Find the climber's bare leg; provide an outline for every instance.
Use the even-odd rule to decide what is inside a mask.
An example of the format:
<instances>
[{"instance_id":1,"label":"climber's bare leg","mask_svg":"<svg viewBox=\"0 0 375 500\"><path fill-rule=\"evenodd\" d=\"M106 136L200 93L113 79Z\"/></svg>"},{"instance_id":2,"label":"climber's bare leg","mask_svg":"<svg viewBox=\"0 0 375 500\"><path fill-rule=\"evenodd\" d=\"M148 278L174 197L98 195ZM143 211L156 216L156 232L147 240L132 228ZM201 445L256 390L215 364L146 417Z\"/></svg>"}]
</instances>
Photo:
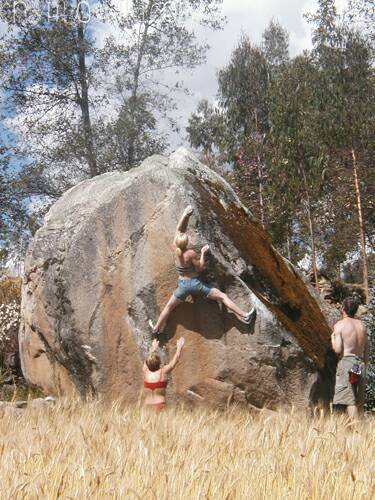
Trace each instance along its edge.
<instances>
[{"instance_id":1,"label":"climber's bare leg","mask_svg":"<svg viewBox=\"0 0 375 500\"><path fill-rule=\"evenodd\" d=\"M240 308L224 293L218 289L213 288L208 295L207 298L214 300L225 305L229 311L236 315L241 321L246 318L248 314Z\"/></svg>"},{"instance_id":2,"label":"climber's bare leg","mask_svg":"<svg viewBox=\"0 0 375 500\"><path fill-rule=\"evenodd\" d=\"M159 332L163 331L164 328L167 320L172 311L180 304L183 302L175 297L173 294L161 313L155 325L153 325L153 331L155 332Z\"/></svg>"}]
</instances>

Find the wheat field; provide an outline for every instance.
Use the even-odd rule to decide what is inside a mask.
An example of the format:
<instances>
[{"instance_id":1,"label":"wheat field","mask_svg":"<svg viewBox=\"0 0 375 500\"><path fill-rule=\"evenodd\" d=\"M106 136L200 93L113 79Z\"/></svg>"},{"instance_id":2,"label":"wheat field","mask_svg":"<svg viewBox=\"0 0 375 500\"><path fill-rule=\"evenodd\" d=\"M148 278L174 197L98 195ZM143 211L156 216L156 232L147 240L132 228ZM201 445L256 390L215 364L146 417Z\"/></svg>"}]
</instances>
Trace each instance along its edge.
<instances>
[{"instance_id":1,"label":"wheat field","mask_svg":"<svg viewBox=\"0 0 375 500\"><path fill-rule=\"evenodd\" d=\"M160 415L137 407L125 408L118 404L109 406L99 402L61 401L51 408L27 409L19 416L4 414L0 417L1 423L1 498L18 499L191 499L367 499L375 497L375 418L367 417L362 423L352 424L343 416L309 416L296 411L278 412L262 411L255 415L237 407L224 412L199 409L169 408Z\"/></svg>"}]
</instances>

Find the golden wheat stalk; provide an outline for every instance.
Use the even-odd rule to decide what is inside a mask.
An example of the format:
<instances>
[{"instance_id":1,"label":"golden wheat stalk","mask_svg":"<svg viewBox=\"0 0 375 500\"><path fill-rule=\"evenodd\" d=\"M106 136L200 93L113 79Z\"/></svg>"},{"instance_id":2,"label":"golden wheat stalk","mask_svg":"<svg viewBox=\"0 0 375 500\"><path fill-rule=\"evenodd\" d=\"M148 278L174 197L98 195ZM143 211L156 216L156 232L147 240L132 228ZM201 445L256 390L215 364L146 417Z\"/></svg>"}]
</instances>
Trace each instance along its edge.
<instances>
[{"instance_id":1,"label":"golden wheat stalk","mask_svg":"<svg viewBox=\"0 0 375 500\"><path fill-rule=\"evenodd\" d=\"M201 409L193 410L171 407L159 414L135 407L127 408L118 403L107 406L99 402L61 401L51 408L27 409L19 417L5 412L1 417L1 498L82 499L255 499L366 499L375 497L375 419L369 416L361 423L353 425L343 416L332 415L311 417L302 413L261 411L255 414L238 408L217 412Z\"/></svg>"}]
</instances>

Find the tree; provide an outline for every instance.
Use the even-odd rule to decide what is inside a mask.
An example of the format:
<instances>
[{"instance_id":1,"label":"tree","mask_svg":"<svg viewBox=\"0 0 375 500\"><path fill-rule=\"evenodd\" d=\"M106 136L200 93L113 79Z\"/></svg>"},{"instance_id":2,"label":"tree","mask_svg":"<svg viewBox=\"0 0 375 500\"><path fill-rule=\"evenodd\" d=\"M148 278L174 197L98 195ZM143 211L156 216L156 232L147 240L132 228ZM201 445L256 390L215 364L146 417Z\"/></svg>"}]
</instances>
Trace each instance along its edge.
<instances>
[{"instance_id":1,"label":"tree","mask_svg":"<svg viewBox=\"0 0 375 500\"><path fill-rule=\"evenodd\" d=\"M243 139L256 131L263 131L267 126L267 99L268 71L267 62L261 49L253 45L247 36L242 36L238 45L232 53L230 63L218 72L219 96L220 105L226 110L229 129L227 133L232 136L228 140L228 150L237 153L238 149L242 143Z\"/></svg>"},{"instance_id":2,"label":"tree","mask_svg":"<svg viewBox=\"0 0 375 500\"><path fill-rule=\"evenodd\" d=\"M214 152L217 151L219 156L220 139L224 132L224 116L222 111L216 106L210 105L208 101L205 99L198 103L197 110L189 118L187 130L190 144L193 148L202 149L203 153L203 161L208 165L212 167L215 163L215 156Z\"/></svg>"},{"instance_id":3,"label":"tree","mask_svg":"<svg viewBox=\"0 0 375 500\"><path fill-rule=\"evenodd\" d=\"M343 21L338 17L334 0L320 0L317 12L307 17L313 25L313 50L290 60L288 56L288 35L277 22L272 21L265 31L261 47L254 46L247 36L243 36L232 54L229 62L218 74L219 83L218 106L201 103L198 110L190 117L188 131L191 144L203 150L205 156L219 157L221 162L227 162L227 177L242 199L270 232L274 243L295 262L305 256L311 257L314 280L318 281L318 264L331 276L337 278L348 256L355 254L359 246L362 256L364 285L366 281L366 247L375 243L375 215L374 206L375 172L373 161L375 150L374 122L375 86L370 39L371 25L363 36L355 30L352 21ZM366 5L367 12L372 9L368 0L353 0L353 4ZM220 128L216 126L215 107L220 115Z\"/></svg>"},{"instance_id":4,"label":"tree","mask_svg":"<svg viewBox=\"0 0 375 500\"><path fill-rule=\"evenodd\" d=\"M19 187L14 181L14 175L11 171L10 159L5 148L0 146L0 270L4 267L10 257L12 247L18 246L21 236L21 228L25 219L25 211L20 194Z\"/></svg>"},{"instance_id":5,"label":"tree","mask_svg":"<svg viewBox=\"0 0 375 500\"><path fill-rule=\"evenodd\" d=\"M371 50L366 40L350 26L340 23L338 18L333 0L320 0L317 14L309 18L314 25L313 39L314 43L314 52L320 68L321 82L319 86L322 90L320 97L321 120L323 124L321 131L321 139L331 150L335 149L340 151L347 159L346 163L350 164L352 172L352 182L358 219L358 228L363 270L363 281L366 297L368 297L368 267L366 245L366 225L364 217L361 181L364 165L359 165L359 158L366 149L371 140L374 123L374 88L371 63Z\"/></svg>"},{"instance_id":6,"label":"tree","mask_svg":"<svg viewBox=\"0 0 375 500\"><path fill-rule=\"evenodd\" d=\"M92 61L94 56L94 38L85 20L87 13L83 12L83 4L76 0L58 2L60 12L64 11L64 18L51 23L48 5L42 5L39 22L22 10L14 12L14 6L10 5L9 10L3 8L3 20L8 24L8 30L2 38L3 57L1 82L8 99L8 114L14 110L24 117L18 125L18 133L23 135L26 143L18 151L21 157L34 157L33 169L37 169L38 173L51 170L51 166L62 162L62 169L65 173L70 170L60 153L58 146L63 144L63 149L74 155L76 162L72 178L83 175L94 176L98 174L97 158L94 141L91 115L92 99L90 93L93 83ZM33 152L29 148L34 142L37 146ZM75 117L78 109L80 113L79 120ZM57 169L53 167L53 175L57 174ZM58 184L54 182L52 192ZM47 142L52 141L52 147Z\"/></svg>"},{"instance_id":7,"label":"tree","mask_svg":"<svg viewBox=\"0 0 375 500\"><path fill-rule=\"evenodd\" d=\"M237 47L233 52L229 64L220 71L218 76L219 84L219 94L221 105L225 110L227 126L225 139L227 149L232 152L235 162L231 181L237 188L244 202L251 207L254 213L258 216L264 228L269 221L267 211L273 210L266 196L268 177L266 157L268 153L269 119L269 86L282 66L288 62L288 34L277 21L271 21L262 36L262 43L260 47L252 45L248 37L242 37Z\"/></svg>"},{"instance_id":8,"label":"tree","mask_svg":"<svg viewBox=\"0 0 375 500\"><path fill-rule=\"evenodd\" d=\"M266 157L268 153L268 91L270 83L281 67L288 59L288 34L276 21L272 21L264 33L261 48L253 45L248 36L242 36L237 46L232 53L229 63L218 72L219 91L217 107L210 106L205 102L200 103L197 110L190 118L188 132L191 144L195 147L201 148L206 159L215 151L218 161L234 166L228 170L227 176L238 192L243 202L251 208L254 214L258 216L263 226L268 222L267 211L272 210L269 201L265 199L267 179Z\"/></svg>"},{"instance_id":9,"label":"tree","mask_svg":"<svg viewBox=\"0 0 375 500\"><path fill-rule=\"evenodd\" d=\"M183 83L177 79L182 68L192 69L204 62L208 45L199 41L196 32L196 25L203 25L211 29L220 29L224 20L220 15L221 0L133 0L133 9L121 22L122 38L121 43L112 36L107 42L102 54L102 67L106 72L108 63L114 68L119 68L110 90L112 95L118 98L121 104L120 113L126 113L126 152L125 156L127 160L126 169L136 165L139 155L136 151L137 140L144 123L138 118L152 114L155 121L157 117L166 118L170 110L174 105L173 96L175 92L185 91ZM174 72L176 79L170 78ZM164 76L168 70L168 79Z\"/></svg>"},{"instance_id":10,"label":"tree","mask_svg":"<svg viewBox=\"0 0 375 500\"><path fill-rule=\"evenodd\" d=\"M310 240L310 252L315 284L318 282L317 263L318 252L316 223L318 206L318 201L322 194L323 180L323 173L326 161L326 152L317 139L319 132L318 108L316 102L316 91L318 79L318 72L311 58L307 55L297 57L281 71L278 78L274 80L270 92L270 132L273 149L273 156L269 166L269 174L272 179L269 189L276 206L286 207L293 216L294 220L289 218L288 228L290 232L298 219L299 207L305 207L303 212ZM302 238L302 226L297 222L299 237Z\"/></svg>"},{"instance_id":11,"label":"tree","mask_svg":"<svg viewBox=\"0 0 375 500\"><path fill-rule=\"evenodd\" d=\"M193 26L193 20L215 30L221 26L220 8L221 0L190 0L186 1L134 0L129 11L124 16L115 8L111 0L93 1L90 20L83 6L89 3L76 0L58 1L60 18L52 19L48 3L43 6L37 22L22 10L14 15L11 1L2 11L2 19L8 24L8 30L2 38L3 57L1 83L8 96L8 123L17 128L23 143L17 150L19 157L33 159L25 174L43 174L43 182L33 183L34 192L45 191L49 196L56 197L65 189L83 178L95 176L113 167L102 162L106 159L119 157L115 149L109 155L109 145L117 148L118 142L109 135L103 138L102 133L117 133L124 137L128 152L121 157L127 162L121 169L126 170L134 166L147 155L161 149L165 144L165 138L156 130L157 116L155 109L162 113L169 109L172 101L166 91L154 90L164 85L157 73L172 68L177 72L184 67L194 68L204 60L207 45L198 43ZM97 34L99 13L112 19L118 34L109 38L103 50L98 47Z\"/></svg>"},{"instance_id":12,"label":"tree","mask_svg":"<svg viewBox=\"0 0 375 500\"><path fill-rule=\"evenodd\" d=\"M251 202L264 227L265 223L264 184L265 180L263 150L262 146L267 129L267 105L268 67L264 52L258 47L253 45L248 37L242 36L237 47L232 53L229 64L218 72L219 100L221 106L225 111L225 135L221 138L222 146L227 152L229 159L235 162L232 179L233 183L241 187L242 196L247 204Z\"/></svg>"},{"instance_id":13,"label":"tree","mask_svg":"<svg viewBox=\"0 0 375 500\"><path fill-rule=\"evenodd\" d=\"M370 343L370 349L369 362L366 375L367 380L366 387L366 410L375 410L375 285L372 288L372 293L370 294L370 298L368 310L368 314L366 316L366 325L368 330L368 334Z\"/></svg>"},{"instance_id":14,"label":"tree","mask_svg":"<svg viewBox=\"0 0 375 500\"><path fill-rule=\"evenodd\" d=\"M278 21L271 20L268 26L263 33L262 38L262 49L266 59L271 68L274 70L288 62L289 58L289 33L282 27Z\"/></svg>"},{"instance_id":15,"label":"tree","mask_svg":"<svg viewBox=\"0 0 375 500\"><path fill-rule=\"evenodd\" d=\"M139 98L137 106L135 110L129 108L129 103L128 101L121 106L117 119L107 123L104 122L96 124L97 139L96 140L100 154L100 163L104 165L108 165L107 170L116 170L123 171L128 169L133 165L138 165L147 157L154 154L161 154L166 148L167 144L165 136L157 130L157 122L155 117L152 112L148 109L148 103ZM131 141L132 147L128 147Z\"/></svg>"},{"instance_id":16,"label":"tree","mask_svg":"<svg viewBox=\"0 0 375 500\"><path fill-rule=\"evenodd\" d=\"M160 125L161 119L168 119L168 113L174 106L171 90L180 91L183 87L180 81L165 80L165 70L173 70L176 74L183 68L194 68L204 60L208 45L199 43L195 30L197 23L211 29L219 29L224 19L220 16L221 0L132 0L130 10L122 15L111 0L94 0L90 3L77 0L57 0L51 13L50 2L40 2L40 12L23 10L21 2L17 3L15 12L13 2L9 0L1 4L0 19L8 28L0 40L0 85L5 97L1 112L5 126L15 131L15 143L8 151L17 167L17 183L21 186L25 198L36 197L43 198L45 208L64 191L83 179L114 169L127 170L137 165L150 154L163 152L167 145L167 136ZM115 33L102 47L99 39L104 25Z\"/></svg>"}]
</instances>

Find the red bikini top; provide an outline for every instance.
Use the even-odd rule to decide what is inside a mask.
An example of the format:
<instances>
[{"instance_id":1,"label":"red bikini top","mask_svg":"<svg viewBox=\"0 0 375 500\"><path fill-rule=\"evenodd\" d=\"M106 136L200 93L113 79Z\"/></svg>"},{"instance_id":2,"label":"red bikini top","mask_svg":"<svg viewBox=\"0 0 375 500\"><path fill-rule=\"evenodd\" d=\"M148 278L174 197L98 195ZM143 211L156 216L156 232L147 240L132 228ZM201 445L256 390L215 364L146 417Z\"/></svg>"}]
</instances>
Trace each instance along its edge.
<instances>
[{"instance_id":1,"label":"red bikini top","mask_svg":"<svg viewBox=\"0 0 375 500\"><path fill-rule=\"evenodd\" d=\"M166 381L168 380L163 381L151 382L147 382L145 379L144 383L144 387L152 390L160 388L166 388L168 382Z\"/></svg>"},{"instance_id":2,"label":"red bikini top","mask_svg":"<svg viewBox=\"0 0 375 500\"><path fill-rule=\"evenodd\" d=\"M168 381L166 380L163 381L161 380L154 382L149 382L145 380L144 381L144 387L151 390L158 389L166 388L167 386ZM162 376L162 369L160 373L160 379Z\"/></svg>"}]
</instances>

